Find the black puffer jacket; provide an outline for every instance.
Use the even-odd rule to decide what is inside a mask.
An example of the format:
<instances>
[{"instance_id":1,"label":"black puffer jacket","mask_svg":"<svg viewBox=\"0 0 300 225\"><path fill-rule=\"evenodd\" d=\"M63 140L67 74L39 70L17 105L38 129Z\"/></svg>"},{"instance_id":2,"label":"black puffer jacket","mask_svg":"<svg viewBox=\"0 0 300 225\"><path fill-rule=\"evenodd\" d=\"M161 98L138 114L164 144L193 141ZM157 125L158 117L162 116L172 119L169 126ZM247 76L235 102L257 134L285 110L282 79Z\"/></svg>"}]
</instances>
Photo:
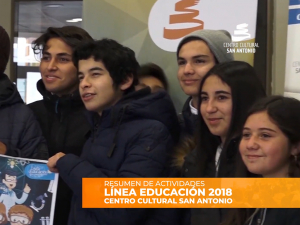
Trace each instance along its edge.
<instances>
[{"instance_id":1,"label":"black puffer jacket","mask_svg":"<svg viewBox=\"0 0 300 225\"><path fill-rule=\"evenodd\" d=\"M223 221L224 217L227 215L228 209L222 208L223 209L211 208L191 208L191 225L205 224L206 225L219 225L221 221ZM238 149L239 140L238 138L231 141L228 147L228 152L222 152L221 155L218 173L218 177L235 177L235 172ZM185 157L184 163L182 167L182 173L184 177L199 177L199 165L197 159L197 149L195 149ZM215 161L211 160L206 164L205 171L205 177L216 177L216 172Z\"/></svg>"},{"instance_id":2,"label":"black puffer jacket","mask_svg":"<svg viewBox=\"0 0 300 225\"><path fill-rule=\"evenodd\" d=\"M41 126L48 145L50 157L59 152L70 153L78 156L80 155L84 144L86 140L86 136L90 130L90 125L87 120L85 114L85 108L82 102L78 91L69 96L59 97L50 93L46 89L41 79L37 84L38 91L42 94L43 100L29 104L29 106L34 112ZM68 216L70 209L70 204L72 196L72 192L61 178L59 181L54 220L54 225L66 225L68 220Z\"/></svg>"},{"instance_id":3,"label":"black puffer jacket","mask_svg":"<svg viewBox=\"0 0 300 225\"><path fill-rule=\"evenodd\" d=\"M97 113L91 113L90 118L94 128L92 133L85 145L81 158L72 154L67 154L58 160L57 165L60 175L72 189L74 193L69 221L68 225L80 225L84 224L93 225L173 225L180 224L181 215L177 209L119 209L115 208L101 209L94 209L82 208L82 177L97 177L101 178L120 177L131 177L135 178L144 177L166 177L170 176L169 162L174 143L178 137L178 124L176 112L170 98L166 92L162 91L152 94L151 95L149 87L127 95L115 105L110 108L103 111L100 119Z\"/></svg>"},{"instance_id":4,"label":"black puffer jacket","mask_svg":"<svg viewBox=\"0 0 300 225\"><path fill-rule=\"evenodd\" d=\"M0 141L6 145L7 150L6 155L27 158L44 159L48 159L48 152L45 139L42 135L42 132L38 122L32 112L24 103L16 87L9 79L6 75L0 73L0 122L1 126L0 133Z\"/></svg>"}]
</instances>

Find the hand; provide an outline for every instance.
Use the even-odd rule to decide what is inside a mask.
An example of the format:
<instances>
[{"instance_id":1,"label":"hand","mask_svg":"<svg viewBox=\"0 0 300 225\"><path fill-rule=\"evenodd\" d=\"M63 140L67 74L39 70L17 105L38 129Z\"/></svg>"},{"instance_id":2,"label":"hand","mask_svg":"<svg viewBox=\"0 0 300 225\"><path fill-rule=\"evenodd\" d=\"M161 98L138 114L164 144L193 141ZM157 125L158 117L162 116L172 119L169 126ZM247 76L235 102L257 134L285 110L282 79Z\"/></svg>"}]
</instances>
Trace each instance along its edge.
<instances>
[{"instance_id":1,"label":"hand","mask_svg":"<svg viewBox=\"0 0 300 225\"><path fill-rule=\"evenodd\" d=\"M47 165L50 171L56 173L58 173L59 172L57 168L56 169L56 164L59 159L65 155L64 153L60 152L50 158L49 159Z\"/></svg>"},{"instance_id":2,"label":"hand","mask_svg":"<svg viewBox=\"0 0 300 225\"><path fill-rule=\"evenodd\" d=\"M26 184L23 191L28 194L31 190L31 188L27 185L29 184Z\"/></svg>"},{"instance_id":3,"label":"hand","mask_svg":"<svg viewBox=\"0 0 300 225\"><path fill-rule=\"evenodd\" d=\"M7 151L6 145L2 142L0 140L0 154L1 154L5 155Z\"/></svg>"}]
</instances>

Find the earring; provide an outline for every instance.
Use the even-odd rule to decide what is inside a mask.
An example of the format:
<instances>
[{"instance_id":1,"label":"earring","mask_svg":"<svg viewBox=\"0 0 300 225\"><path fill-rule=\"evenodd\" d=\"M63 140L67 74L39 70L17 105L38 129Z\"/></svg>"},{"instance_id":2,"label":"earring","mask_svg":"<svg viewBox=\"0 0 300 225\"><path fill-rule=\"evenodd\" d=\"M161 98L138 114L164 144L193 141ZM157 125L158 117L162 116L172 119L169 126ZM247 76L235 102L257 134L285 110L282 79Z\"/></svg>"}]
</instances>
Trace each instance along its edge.
<instances>
[{"instance_id":1,"label":"earring","mask_svg":"<svg viewBox=\"0 0 300 225\"><path fill-rule=\"evenodd\" d=\"M298 156L296 155L294 155L294 159L296 163L297 162Z\"/></svg>"}]
</instances>

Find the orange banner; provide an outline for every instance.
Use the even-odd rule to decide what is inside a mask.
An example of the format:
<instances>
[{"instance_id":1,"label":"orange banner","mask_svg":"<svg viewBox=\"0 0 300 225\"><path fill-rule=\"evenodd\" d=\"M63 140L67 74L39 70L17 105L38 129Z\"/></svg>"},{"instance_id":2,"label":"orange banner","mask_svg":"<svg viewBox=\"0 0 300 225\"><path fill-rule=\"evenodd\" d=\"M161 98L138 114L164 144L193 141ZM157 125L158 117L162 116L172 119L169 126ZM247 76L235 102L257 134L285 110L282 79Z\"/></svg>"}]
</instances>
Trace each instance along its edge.
<instances>
[{"instance_id":1,"label":"orange banner","mask_svg":"<svg viewBox=\"0 0 300 225\"><path fill-rule=\"evenodd\" d=\"M133 178L83 178L82 187L83 208L300 208L300 179L296 178Z\"/></svg>"}]
</instances>

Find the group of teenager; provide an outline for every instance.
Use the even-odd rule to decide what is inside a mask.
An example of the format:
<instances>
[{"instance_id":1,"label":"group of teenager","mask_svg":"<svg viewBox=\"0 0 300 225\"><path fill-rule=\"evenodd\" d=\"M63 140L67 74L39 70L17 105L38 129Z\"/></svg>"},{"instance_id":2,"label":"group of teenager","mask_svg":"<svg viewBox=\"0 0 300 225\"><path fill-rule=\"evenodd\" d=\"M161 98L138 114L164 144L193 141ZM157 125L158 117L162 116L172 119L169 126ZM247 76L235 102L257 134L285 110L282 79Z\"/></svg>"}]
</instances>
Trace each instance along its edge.
<instances>
[{"instance_id":1,"label":"group of teenager","mask_svg":"<svg viewBox=\"0 0 300 225\"><path fill-rule=\"evenodd\" d=\"M36 84L44 99L25 106L15 86L4 73L9 57L10 43L7 33L0 26L0 125L0 153L5 155L48 160L49 171L60 173L53 225L83 225L151 224L234 225L267 225L300 224L300 209L218 209L214 208L180 209L120 209L116 208L100 209L82 208L82 178L87 177L113 178L118 177L300 177L300 102L296 99L279 96L271 96L267 97L263 86L253 67L246 62L236 61L231 53L227 53L224 43L231 43L231 37L228 32L220 30L199 30L188 35L180 41L176 53L178 68L177 78L184 93L189 96L179 116L168 93L169 85L162 69L151 62L140 67L133 50L111 39L94 40L84 29L72 26L57 28L50 28L33 42L33 51L40 59L41 80Z\"/></svg>"}]
</instances>

